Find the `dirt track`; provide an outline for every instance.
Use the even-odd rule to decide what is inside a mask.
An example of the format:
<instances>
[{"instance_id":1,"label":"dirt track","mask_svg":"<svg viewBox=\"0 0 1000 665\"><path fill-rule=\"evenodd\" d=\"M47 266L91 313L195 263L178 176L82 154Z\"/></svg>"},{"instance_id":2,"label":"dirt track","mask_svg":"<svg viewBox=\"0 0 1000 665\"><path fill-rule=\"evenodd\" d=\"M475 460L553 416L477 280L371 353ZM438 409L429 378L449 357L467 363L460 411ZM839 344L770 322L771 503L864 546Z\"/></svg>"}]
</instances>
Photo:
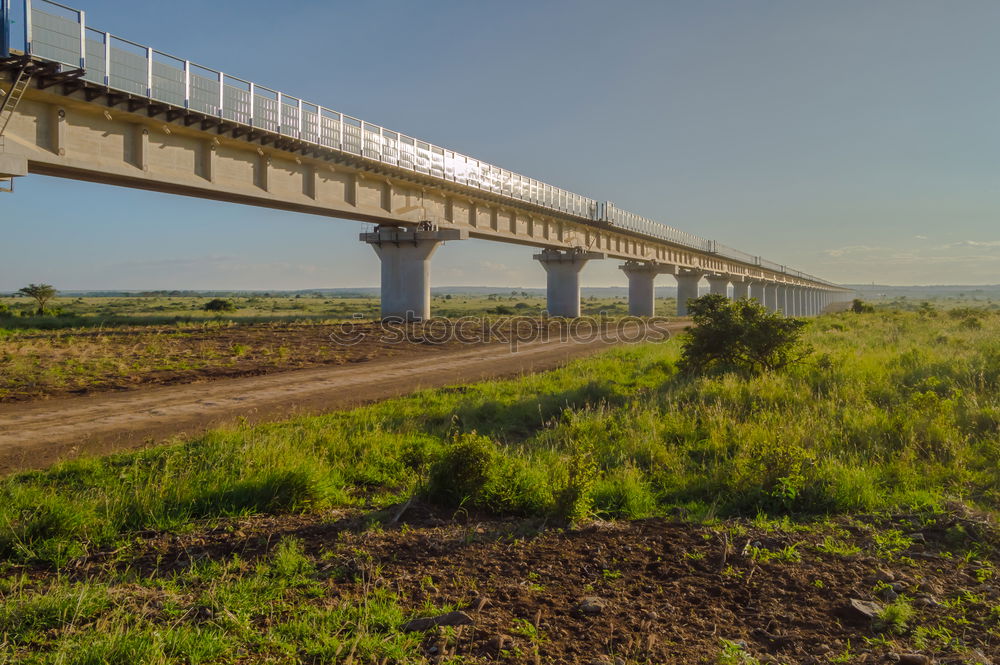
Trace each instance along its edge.
<instances>
[{"instance_id":1,"label":"dirt track","mask_svg":"<svg viewBox=\"0 0 1000 665\"><path fill-rule=\"evenodd\" d=\"M52 399L33 403L0 405L0 474L22 469L43 468L60 460L84 454L100 454L155 444L173 436L190 436L243 418L256 422L345 408L434 387L552 369L573 358L592 354L610 346L606 341L574 342L549 341L520 346L515 354L505 346L478 347L414 358L394 358L336 367L291 371L275 374L80 397ZM685 324L673 324L670 332L681 328Z\"/></svg>"}]
</instances>

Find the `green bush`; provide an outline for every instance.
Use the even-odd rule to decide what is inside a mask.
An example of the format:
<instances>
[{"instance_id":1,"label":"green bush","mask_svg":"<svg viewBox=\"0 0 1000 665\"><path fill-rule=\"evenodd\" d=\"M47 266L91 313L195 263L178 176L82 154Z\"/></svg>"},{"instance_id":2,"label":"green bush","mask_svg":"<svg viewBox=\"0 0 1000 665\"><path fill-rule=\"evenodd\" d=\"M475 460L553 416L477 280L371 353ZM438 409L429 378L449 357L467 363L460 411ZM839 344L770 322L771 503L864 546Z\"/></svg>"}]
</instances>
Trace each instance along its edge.
<instances>
[{"instance_id":1,"label":"green bush","mask_svg":"<svg viewBox=\"0 0 1000 665\"><path fill-rule=\"evenodd\" d=\"M237 309L236 305L231 300L216 298L205 303L202 308L204 311L217 312L229 312L234 311Z\"/></svg>"},{"instance_id":2,"label":"green bush","mask_svg":"<svg viewBox=\"0 0 1000 665\"><path fill-rule=\"evenodd\" d=\"M698 374L714 369L726 371L736 370L752 374L781 369L805 357L810 352L799 345L799 337L807 322L770 312L754 300L733 301L719 294L711 294L689 301L688 308L696 325L683 336L680 368L689 373Z\"/></svg>"},{"instance_id":3,"label":"green bush","mask_svg":"<svg viewBox=\"0 0 1000 665\"><path fill-rule=\"evenodd\" d=\"M851 310L852 311L859 314L864 313L874 313L874 308L872 305L864 303L861 299L854 299L852 303Z\"/></svg>"},{"instance_id":4,"label":"green bush","mask_svg":"<svg viewBox=\"0 0 1000 665\"><path fill-rule=\"evenodd\" d=\"M529 515L545 512L551 507L551 492L543 469L531 468L522 457L502 452L490 438L472 432L457 436L431 467L425 494L431 501L447 507L467 507L498 513Z\"/></svg>"}]
</instances>

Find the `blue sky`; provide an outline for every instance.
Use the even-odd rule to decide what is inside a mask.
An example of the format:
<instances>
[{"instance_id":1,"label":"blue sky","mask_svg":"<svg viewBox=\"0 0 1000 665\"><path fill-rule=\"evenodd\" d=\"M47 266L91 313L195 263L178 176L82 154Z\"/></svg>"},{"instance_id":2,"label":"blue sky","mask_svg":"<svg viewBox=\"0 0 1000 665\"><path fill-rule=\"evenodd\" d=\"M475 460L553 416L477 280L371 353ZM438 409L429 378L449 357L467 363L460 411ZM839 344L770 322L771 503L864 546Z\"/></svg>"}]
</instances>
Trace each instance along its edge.
<instances>
[{"instance_id":1,"label":"blue sky","mask_svg":"<svg viewBox=\"0 0 1000 665\"><path fill-rule=\"evenodd\" d=\"M998 82L1000 4L992 0L844 0L526 1L242 2L75 0L93 26L471 155L817 275L840 282L1000 284L1000 86ZM278 289L378 285L378 265L373 251L357 242L358 223L33 176L18 181L16 194L0 197L0 291L43 280L63 289L158 288ZM447 244L434 256L434 285L541 286L545 277L528 248L481 241ZM581 276L585 286L626 284L616 261L590 262Z\"/></svg>"}]
</instances>

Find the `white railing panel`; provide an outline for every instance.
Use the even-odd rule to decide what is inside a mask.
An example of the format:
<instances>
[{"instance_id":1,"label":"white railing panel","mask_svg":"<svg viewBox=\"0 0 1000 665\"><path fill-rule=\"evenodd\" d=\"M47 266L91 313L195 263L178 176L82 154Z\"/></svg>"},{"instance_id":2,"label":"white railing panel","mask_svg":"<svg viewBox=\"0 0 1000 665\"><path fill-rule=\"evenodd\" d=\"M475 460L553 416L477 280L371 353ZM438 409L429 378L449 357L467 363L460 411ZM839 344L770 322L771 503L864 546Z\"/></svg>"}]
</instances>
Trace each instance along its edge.
<instances>
[{"instance_id":1,"label":"white railing panel","mask_svg":"<svg viewBox=\"0 0 1000 665\"><path fill-rule=\"evenodd\" d=\"M32 54L41 58L63 64L75 69L83 67L84 43L81 12L47 0L34 0L31 4L31 22L32 34L30 48Z\"/></svg>"}]
</instances>

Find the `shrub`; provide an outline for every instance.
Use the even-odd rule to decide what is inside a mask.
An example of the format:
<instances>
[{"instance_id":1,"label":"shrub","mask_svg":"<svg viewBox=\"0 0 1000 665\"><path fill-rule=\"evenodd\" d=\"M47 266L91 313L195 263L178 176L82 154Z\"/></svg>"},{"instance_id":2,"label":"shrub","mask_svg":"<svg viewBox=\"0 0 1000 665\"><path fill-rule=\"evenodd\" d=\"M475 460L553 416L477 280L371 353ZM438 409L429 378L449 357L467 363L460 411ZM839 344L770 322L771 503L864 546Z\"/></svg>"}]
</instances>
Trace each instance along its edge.
<instances>
[{"instance_id":1,"label":"shrub","mask_svg":"<svg viewBox=\"0 0 1000 665\"><path fill-rule=\"evenodd\" d=\"M229 300L216 298L204 304L202 309L206 311L219 312L229 312L237 310L236 304Z\"/></svg>"},{"instance_id":2,"label":"shrub","mask_svg":"<svg viewBox=\"0 0 1000 665\"><path fill-rule=\"evenodd\" d=\"M681 370L691 373L702 373L710 369L733 370L754 374L781 369L804 358L811 351L800 346L799 339L806 322L770 312L753 300L733 301L719 294L710 294L688 302L695 326L686 333L682 342Z\"/></svg>"},{"instance_id":3,"label":"shrub","mask_svg":"<svg viewBox=\"0 0 1000 665\"><path fill-rule=\"evenodd\" d=\"M490 438L473 432L457 436L431 466L425 494L430 501L449 507L469 507L500 514L507 513L527 515L544 513L551 503L551 494L543 469L529 467L524 460L509 453L503 454Z\"/></svg>"},{"instance_id":4,"label":"shrub","mask_svg":"<svg viewBox=\"0 0 1000 665\"><path fill-rule=\"evenodd\" d=\"M874 313L874 308L872 305L864 303L861 299L854 299L852 303L851 310L855 313L861 314L862 313Z\"/></svg>"}]
</instances>

